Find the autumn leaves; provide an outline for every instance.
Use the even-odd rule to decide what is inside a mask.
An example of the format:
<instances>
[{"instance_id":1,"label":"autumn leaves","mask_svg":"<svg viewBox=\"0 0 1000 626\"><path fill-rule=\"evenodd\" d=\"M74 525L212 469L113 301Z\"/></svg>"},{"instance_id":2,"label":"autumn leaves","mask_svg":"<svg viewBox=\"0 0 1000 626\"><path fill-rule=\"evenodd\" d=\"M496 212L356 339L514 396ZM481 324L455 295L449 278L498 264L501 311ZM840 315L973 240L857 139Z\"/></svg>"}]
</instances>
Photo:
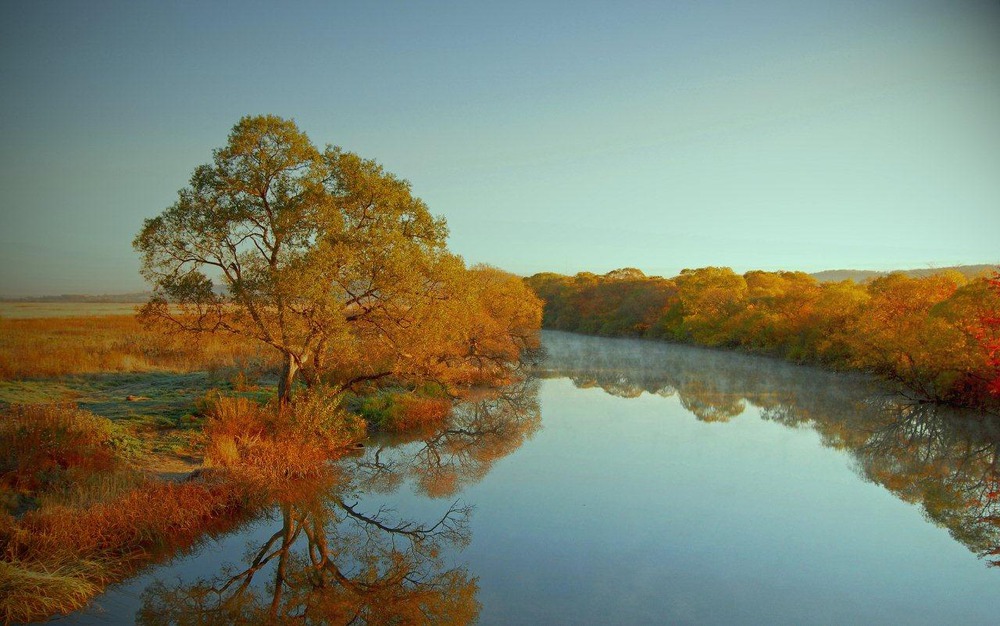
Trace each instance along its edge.
<instances>
[{"instance_id":1,"label":"autumn leaves","mask_svg":"<svg viewBox=\"0 0 1000 626\"><path fill-rule=\"evenodd\" d=\"M969 406L997 406L998 398L992 391L1000 388L1000 279L982 277L970 280L955 272L915 278L897 272L860 285L852 282L820 283L806 273L753 271L740 275L727 268L711 267L685 271L671 279L644 276L638 270L612 272L603 276L585 273L569 276L538 274L525 280L546 303L545 327L610 336L638 336L669 339L710 346L733 347L794 360L869 371L898 382L924 399Z\"/></svg>"}]
</instances>

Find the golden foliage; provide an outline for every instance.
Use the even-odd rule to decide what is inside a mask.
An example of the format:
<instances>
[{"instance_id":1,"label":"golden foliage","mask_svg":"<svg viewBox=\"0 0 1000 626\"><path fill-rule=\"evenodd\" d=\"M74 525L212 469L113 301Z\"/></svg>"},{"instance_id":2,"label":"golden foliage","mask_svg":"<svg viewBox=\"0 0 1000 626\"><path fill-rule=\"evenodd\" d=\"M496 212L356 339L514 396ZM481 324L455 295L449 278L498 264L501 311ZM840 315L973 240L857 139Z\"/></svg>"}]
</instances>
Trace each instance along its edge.
<instances>
[{"instance_id":1,"label":"golden foliage","mask_svg":"<svg viewBox=\"0 0 1000 626\"><path fill-rule=\"evenodd\" d=\"M461 258L447 250L445 220L432 215L423 201L413 195L408 182L384 170L377 162L331 146L321 152L291 120L264 115L244 117L234 126L226 145L213 153L212 163L198 167L176 202L154 218L147 219L133 244L142 257L142 273L154 286L155 296L143 309L144 319L163 321L186 333L239 335L267 345L283 363L277 391L282 403L291 401L296 381L301 377L308 387L327 383L343 391L360 382L391 377L404 384L425 380L460 381L476 377L505 381L540 324L540 305L520 282L492 267L467 269Z\"/></svg>"},{"instance_id":2,"label":"golden foliage","mask_svg":"<svg viewBox=\"0 0 1000 626\"><path fill-rule=\"evenodd\" d=\"M739 276L728 268L710 267L684 271L669 281L624 270L601 276L583 273L571 277L548 273L531 276L525 282L546 300L545 327L588 333L674 339L702 345L733 347L802 361L863 370L897 382L928 399L963 405L988 406L996 404L997 396L989 391L999 368L993 364L999 325L986 322L1000 318L1000 290L990 288L988 278L970 280L954 271L912 278L897 272L860 285L849 281L822 284L804 273L751 271Z\"/></svg>"}]
</instances>

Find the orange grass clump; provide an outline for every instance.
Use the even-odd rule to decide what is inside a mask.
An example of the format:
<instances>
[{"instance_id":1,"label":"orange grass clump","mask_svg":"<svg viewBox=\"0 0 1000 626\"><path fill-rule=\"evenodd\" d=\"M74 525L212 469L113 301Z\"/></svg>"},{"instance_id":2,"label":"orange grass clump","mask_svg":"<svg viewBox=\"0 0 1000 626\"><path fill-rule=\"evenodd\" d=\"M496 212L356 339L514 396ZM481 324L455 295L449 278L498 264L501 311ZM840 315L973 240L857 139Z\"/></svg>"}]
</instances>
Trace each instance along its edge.
<instances>
[{"instance_id":1,"label":"orange grass clump","mask_svg":"<svg viewBox=\"0 0 1000 626\"><path fill-rule=\"evenodd\" d=\"M166 371L190 371L239 366L248 362L272 364L273 358L264 348L246 339L222 335L203 335L193 340L191 336L165 333L160 329L146 327L134 316L98 316L92 317L12 319L0 318L0 380L5 380L109 372Z\"/></svg>"},{"instance_id":2,"label":"orange grass clump","mask_svg":"<svg viewBox=\"0 0 1000 626\"><path fill-rule=\"evenodd\" d=\"M118 431L109 420L79 409L74 404L13 405L0 413L0 492L12 492L16 494L28 494L51 489L82 480L91 474L110 471L119 465L115 448Z\"/></svg>"},{"instance_id":3,"label":"orange grass clump","mask_svg":"<svg viewBox=\"0 0 1000 626\"><path fill-rule=\"evenodd\" d=\"M110 582L120 580L151 560L190 547L203 533L235 524L260 500L258 492L244 483L216 476L177 484L154 480L133 469L120 452L117 428L109 421L69 404L13 405L0 413L0 491L5 507L0 508L0 622L27 621L79 609ZM2 509L16 511L40 505L17 518Z\"/></svg>"},{"instance_id":4,"label":"orange grass clump","mask_svg":"<svg viewBox=\"0 0 1000 626\"><path fill-rule=\"evenodd\" d=\"M346 447L364 438L366 429L363 420L341 409L337 401L321 391L315 390L306 394L290 406L279 406L273 402L262 406L244 397L219 397L207 411L208 419L205 426L206 444L205 457L208 464L226 468L244 480L256 484L273 485L286 479L314 476L324 472L330 460L339 457Z\"/></svg>"},{"instance_id":5,"label":"orange grass clump","mask_svg":"<svg viewBox=\"0 0 1000 626\"><path fill-rule=\"evenodd\" d=\"M190 480L182 483L150 481L116 499L81 509L65 506L55 506L26 513L10 528L0 529L0 540L5 556L27 561L43 560L48 556L62 553L84 558L112 557L121 564L136 558L143 560L150 554L189 547L212 520L229 517L243 508L248 493L232 481L214 480Z\"/></svg>"},{"instance_id":6,"label":"orange grass clump","mask_svg":"<svg viewBox=\"0 0 1000 626\"><path fill-rule=\"evenodd\" d=\"M418 433L437 426L450 414L453 407L453 400L430 390L431 395L427 395L428 390L402 391L397 390L377 393L361 398L358 410L362 416L376 428L390 432L401 433L405 432Z\"/></svg>"},{"instance_id":7,"label":"orange grass clump","mask_svg":"<svg viewBox=\"0 0 1000 626\"><path fill-rule=\"evenodd\" d=\"M452 409L452 402L449 398L427 397L412 394L400 394L394 400L394 405L390 411L384 423L386 430L396 432L419 431L436 426L449 415Z\"/></svg>"}]
</instances>

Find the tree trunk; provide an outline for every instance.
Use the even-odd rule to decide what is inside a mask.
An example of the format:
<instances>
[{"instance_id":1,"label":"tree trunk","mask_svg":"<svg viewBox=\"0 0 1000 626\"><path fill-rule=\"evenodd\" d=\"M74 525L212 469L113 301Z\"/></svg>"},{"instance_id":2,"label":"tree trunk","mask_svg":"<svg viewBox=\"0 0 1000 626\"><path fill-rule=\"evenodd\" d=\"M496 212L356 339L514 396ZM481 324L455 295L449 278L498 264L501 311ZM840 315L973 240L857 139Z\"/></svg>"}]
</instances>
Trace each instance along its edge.
<instances>
[{"instance_id":1,"label":"tree trunk","mask_svg":"<svg viewBox=\"0 0 1000 626\"><path fill-rule=\"evenodd\" d=\"M277 617L281 602L286 576L287 563L290 555L290 551L294 538L294 528L293 510L290 504L282 505L283 535L278 564L275 575L274 590L270 607L270 615L273 619Z\"/></svg>"},{"instance_id":2,"label":"tree trunk","mask_svg":"<svg viewBox=\"0 0 1000 626\"><path fill-rule=\"evenodd\" d=\"M286 405L291 402L293 385L298 371L298 365L290 354L285 354L283 366L278 382L278 397L280 404Z\"/></svg>"}]
</instances>

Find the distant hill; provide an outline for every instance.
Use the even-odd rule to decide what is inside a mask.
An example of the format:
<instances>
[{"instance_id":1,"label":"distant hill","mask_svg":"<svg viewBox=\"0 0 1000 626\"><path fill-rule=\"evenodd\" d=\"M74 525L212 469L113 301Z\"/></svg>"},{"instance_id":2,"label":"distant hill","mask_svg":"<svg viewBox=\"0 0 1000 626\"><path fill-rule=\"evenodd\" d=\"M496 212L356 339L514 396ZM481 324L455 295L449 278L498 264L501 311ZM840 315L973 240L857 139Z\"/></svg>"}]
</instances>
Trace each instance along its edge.
<instances>
[{"instance_id":1,"label":"distant hill","mask_svg":"<svg viewBox=\"0 0 1000 626\"><path fill-rule=\"evenodd\" d=\"M828 270L810 274L820 282L837 282L850 279L858 283L862 283L893 272L887 271L837 269L839 270ZM901 270L894 270L912 277L918 277L931 275L945 271L952 270L957 271L970 278L974 278L984 274L988 274L997 269L996 265L981 264L979 265L965 265L945 267Z\"/></svg>"},{"instance_id":2,"label":"distant hill","mask_svg":"<svg viewBox=\"0 0 1000 626\"><path fill-rule=\"evenodd\" d=\"M74 294L67 294L48 296L22 297L16 298L0 298L1 302L36 302L59 303L144 303L148 301L152 294L151 292L133 292L131 293L94 295Z\"/></svg>"}]
</instances>

